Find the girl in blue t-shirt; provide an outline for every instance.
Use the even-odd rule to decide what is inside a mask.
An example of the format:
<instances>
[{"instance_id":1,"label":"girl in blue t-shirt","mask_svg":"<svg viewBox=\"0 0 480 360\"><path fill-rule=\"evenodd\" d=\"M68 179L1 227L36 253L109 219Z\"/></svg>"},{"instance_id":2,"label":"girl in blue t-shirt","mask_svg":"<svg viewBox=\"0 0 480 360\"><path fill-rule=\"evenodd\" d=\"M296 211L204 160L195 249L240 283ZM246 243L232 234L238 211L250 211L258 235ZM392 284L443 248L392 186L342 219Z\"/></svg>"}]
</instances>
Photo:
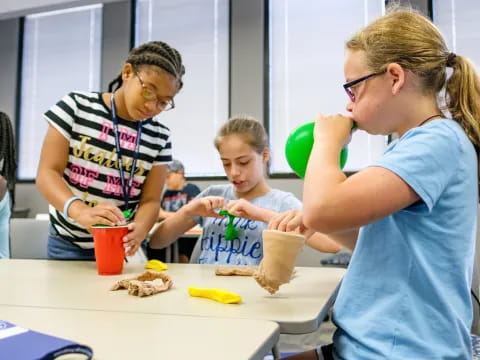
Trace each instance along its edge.
<instances>
[{"instance_id":1,"label":"girl in blue t-shirt","mask_svg":"<svg viewBox=\"0 0 480 360\"><path fill-rule=\"evenodd\" d=\"M347 83L343 85L349 97L347 108L350 115L318 116L315 124L314 143L305 178L303 203L304 211L292 211L273 218L268 227L285 231L315 231L327 234L353 251L349 269L341 285L333 311L333 322L338 326L331 345L290 357L290 359L430 359L471 359L470 329L472 314L470 291L476 236L478 191L476 147L480 146L480 81L471 63L465 58L449 51L440 32L428 19L411 10L397 8L374 21L347 41L344 70ZM383 157L371 166L347 178L339 167L339 152L349 137L354 121L358 128L372 134L398 134L398 139L389 145ZM439 93L445 86L447 95L445 110L438 102Z\"/></svg>"},{"instance_id":2,"label":"girl in blue t-shirt","mask_svg":"<svg viewBox=\"0 0 480 360\"><path fill-rule=\"evenodd\" d=\"M301 209L301 203L293 194L270 188L265 177L265 166L269 158L268 139L264 128L258 121L247 117L236 117L225 123L219 131L214 143L219 153L229 184L210 186L191 201L161 223L151 238L149 247L160 248L167 246L194 225L199 224L203 229L200 245L199 263L209 263L243 265L257 265L263 256L262 241L262 232L273 217L290 209ZM221 208L236 216L234 225L238 232L236 238L227 240L225 236L228 219L218 214ZM312 238L309 244L323 251L336 252L341 248L332 240L323 238L317 243L317 238Z\"/></svg>"}]
</instances>

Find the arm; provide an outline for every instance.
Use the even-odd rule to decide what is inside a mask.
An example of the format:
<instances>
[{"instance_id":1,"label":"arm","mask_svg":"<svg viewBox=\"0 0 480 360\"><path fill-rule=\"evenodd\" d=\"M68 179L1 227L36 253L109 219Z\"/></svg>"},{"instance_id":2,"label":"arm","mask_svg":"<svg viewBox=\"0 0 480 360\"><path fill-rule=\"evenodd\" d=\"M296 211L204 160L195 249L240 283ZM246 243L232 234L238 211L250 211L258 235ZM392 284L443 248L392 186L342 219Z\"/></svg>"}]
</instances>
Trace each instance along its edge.
<instances>
[{"instance_id":1,"label":"arm","mask_svg":"<svg viewBox=\"0 0 480 360\"><path fill-rule=\"evenodd\" d=\"M172 243L181 235L191 228L196 224L194 220L192 215L183 207L178 211L174 213L170 216L160 223L155 231L150 237L150 248L164 248Z\"/></svg>"},{"instance_id":2,"label":"arm","mask_svg":"<svg viewBox=\"0 0 480 360\"><path fill-rule=\"evenodd\" d=\"M50 125L47 131L42 147L36 180L37 187L43 195L58 211L63 212L63 207L66 201L74 195L63 178L63 174L68 162L69 146L68 140L58 131ZM101 223L109 225L121 224L124 220L123 215L118 208L109 204L100 204L93 208L87 206L83 201L74 201L68 210L69 216L86 228L90 227L97 223Z\"/></svg>"},{"instance_id":3,"label":"arm","mask_svg":"<svg viewBox=\"0 0 480 360\"><path fill-rule=\"evenodd\" d=\"M317 250L324 252L328 252L335 253L341 250L342 246L346 248L351 251L354 250L358 235L359 231L358 229L353 229L342 232L330 234L324 234L316 232L314 233L307 239L306 244L311 247Z\"/></svg>"},{"instance_id":4,"label":"arm","mask_svg":"<svg viewBox=\"0 0 480 360\"><path fill-rule=\"evenodd\" d=\"M355 229L380 219L412 204L420 198L407 183L394 173L386 169L378 167L370 167L347 178L339 167L339 154L345 140L349 135L352 122L349 118L338 115L329 117L318 117L315 127L315 140L308 165L305 179L303 203L304 207L304 223L306 227L322 233L332 233L349 229Z\"/></svg>"},{"instance_id":5,"label":"arm","mask_svg":"<svg viewBox=\"0 0 480 360\"><path fill-rule=\"evenodd\" d=\"M36 186L43 195L57 210L62 211L65 202L74 195L63 179L63 173L68 163L69 145L68 140L53 127L49 125L42 147L36 180ZM80 209L85 210L88 206L79 202L73 202L71 208L76 205Z\"/></svg>"},{"instance_id":6,"label":"arm","mask_svg":"<svg viewBox=\"0 0 480 360\"><path fill-rule=\"evenodd\" d=\"M155 223L157 219L157 215L159 211L159 204L162 190L166 175L166 166L162 165L157 165L152 167L147 176L143 185L138 209L135 216L133 223L129 225L131 232L124 237L124 243L127 255L133 255L146 237L149 231Z\"/></svg>"},{"instance_id":7,"label":"arm","mask_svg":"<svg viewBox=\"0 0 480 360\"><path fill-rule=\"evenodd\" d=\"M222 218L214 209L224 208L224 198L216 196L209 196L205 197L199 198L193 200L189 203L181 208L170 217L162 222L151 236L150 241L150 246L153 248L162 248L167 246L177 239L181 235L196 224L194 217L195 216L213 217Z\"/></svg>"},{"instance_id":8,"label":"arm","mask_svg":"<svg viewBox=\"0 0 480 360\"><path fill-rule=\"evenodd\" d=\"M243 199L236 200L232 200L228 202L225 208L229 213L235 216L248 219L253 220L259 221L267 223L274 217L278 215L278 213L272 210L259 207L254 205L247 200Z\"/></svg>"},{"instance_id":9,"label":"arm","mask_svg":"<svg viewBox=\"0 0 480 360\"><path fill-rule=\"evenodd\" d=\"M175 212L166 211L160 206L159 214L158 218L159 220L166 219L172 216Z\"/></svg>"}]
</instances>

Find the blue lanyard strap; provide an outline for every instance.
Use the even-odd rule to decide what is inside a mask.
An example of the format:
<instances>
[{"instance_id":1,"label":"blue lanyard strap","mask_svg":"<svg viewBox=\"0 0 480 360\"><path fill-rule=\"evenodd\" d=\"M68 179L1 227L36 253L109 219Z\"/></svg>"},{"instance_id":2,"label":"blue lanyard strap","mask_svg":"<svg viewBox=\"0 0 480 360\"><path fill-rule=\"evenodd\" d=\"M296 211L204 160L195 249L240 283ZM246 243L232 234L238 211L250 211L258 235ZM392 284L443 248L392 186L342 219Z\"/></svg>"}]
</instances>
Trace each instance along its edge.
<instances>
[{"instance_id":1,"label":"blue lanyard strap","mask_svg":"<svg viewBox=\"0 0 480 360\"><path fill-rule=\"evenodd\" d=\"M128 180L128 184L126 183L121 152L118 123L118 118L116 114L115 102L114 98L114 94L112 92L111 100L111 104L112 118L114 127L115 143L116 148L119 167L120 178L122 187L125 206L125 210L128 210L129 206L129 202L130 194L133 184L135 170L138 157L139 156L140 140L142 129L142 121L139 121L137 125L137 134L136 138L135 151L133 155L133 160L131 165L130 176Z\"/></svg>"}]
</instances>

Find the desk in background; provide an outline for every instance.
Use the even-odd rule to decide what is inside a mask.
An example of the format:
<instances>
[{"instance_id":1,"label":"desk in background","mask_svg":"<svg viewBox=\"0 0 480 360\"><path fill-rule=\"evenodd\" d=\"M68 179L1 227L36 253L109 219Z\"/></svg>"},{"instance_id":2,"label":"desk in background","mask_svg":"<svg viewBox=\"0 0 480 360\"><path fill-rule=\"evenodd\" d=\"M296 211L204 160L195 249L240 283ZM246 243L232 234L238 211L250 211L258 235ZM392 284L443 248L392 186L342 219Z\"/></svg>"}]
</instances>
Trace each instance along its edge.
<instances>
[{"instance_id":1,"label":"desk in background","mask_svg":"<svg viewBox=\"0 0 480 360\"><path fill-rule=\"evenodd\" d=\"M165 261L169 263L179 263L179 244L177 239L170 245L165 248ZM199 225L197 225L186 231L183 235L179 237L188 238L196 238L199 240L202 234L203 230ZM149 232L149 237L156 230L161 222L156 222L152 228Z\"/></svg>"}]
</instances>

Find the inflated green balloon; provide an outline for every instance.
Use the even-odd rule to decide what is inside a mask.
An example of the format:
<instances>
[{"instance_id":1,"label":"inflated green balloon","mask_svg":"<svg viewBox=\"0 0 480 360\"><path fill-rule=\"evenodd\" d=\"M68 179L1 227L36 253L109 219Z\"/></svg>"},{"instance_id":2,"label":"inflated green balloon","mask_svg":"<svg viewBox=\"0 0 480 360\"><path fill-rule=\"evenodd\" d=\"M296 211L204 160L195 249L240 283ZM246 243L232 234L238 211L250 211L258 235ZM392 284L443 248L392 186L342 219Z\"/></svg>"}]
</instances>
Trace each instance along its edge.
<instances>
[{"instance_id":1,"label":"inflated green balloon","mask_svg":"<svg viewBox=\"0 0 480 360\"><path fill-rule=\"evenodd\" d=\"M299 177L303 178L305 175L306 169L313 145L314 139L313 134L315 122L311 122L302 125L295 129L289 136L286 143L285 150L286 158L288 163L291 168ZM340 153L340 167L343 169L348 157L348 150L345 146Z\"/></svg>"}]
</instances>

